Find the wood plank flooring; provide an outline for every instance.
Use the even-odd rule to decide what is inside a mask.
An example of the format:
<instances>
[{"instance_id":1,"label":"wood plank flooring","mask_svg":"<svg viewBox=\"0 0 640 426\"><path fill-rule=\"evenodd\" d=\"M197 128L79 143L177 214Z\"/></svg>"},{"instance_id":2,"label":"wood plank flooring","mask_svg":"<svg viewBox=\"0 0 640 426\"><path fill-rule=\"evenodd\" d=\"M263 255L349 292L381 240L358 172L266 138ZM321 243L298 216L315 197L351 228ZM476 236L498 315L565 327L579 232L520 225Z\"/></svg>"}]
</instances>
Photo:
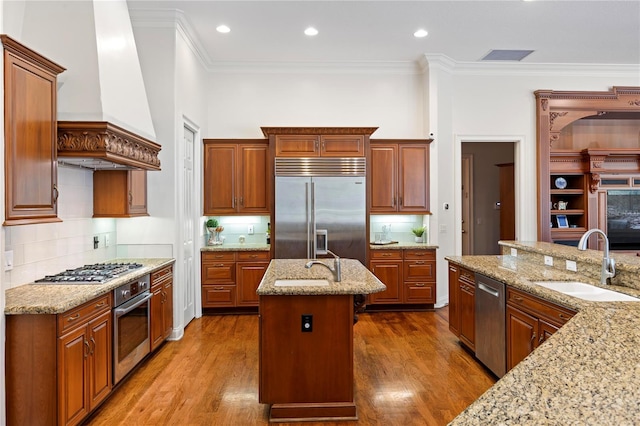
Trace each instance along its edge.
<instances>
[{"instance_id":1,"label":"wood plank flooring","mask_svg":"<svg viewBox=\"0 0 640 426\"><path fill-rule=\"evenodd\" d=\"M268 407L258 403L258 317L254 315L229 315L225 316L205 316L190 323L182 340L167 343L118 388L109 399L85 424L91 425L268 425ZM434 312L392 312L360 314L354 332L355 399L359 417L357 422L304 423L304 425L445 425L494 383L496 379L460 347L456 337L448 331L447 312L445 307Z\"/></svg>"}]
</instances>

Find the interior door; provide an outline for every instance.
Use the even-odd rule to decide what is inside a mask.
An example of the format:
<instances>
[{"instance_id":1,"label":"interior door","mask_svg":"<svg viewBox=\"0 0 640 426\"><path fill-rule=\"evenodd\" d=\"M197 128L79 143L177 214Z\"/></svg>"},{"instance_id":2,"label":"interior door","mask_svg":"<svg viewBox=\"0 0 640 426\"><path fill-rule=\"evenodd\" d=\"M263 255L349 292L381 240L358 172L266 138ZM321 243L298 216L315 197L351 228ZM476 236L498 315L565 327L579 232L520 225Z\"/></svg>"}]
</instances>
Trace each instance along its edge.
<instances>
[{"instance_id":1,"label":"interior door","mask_svg":"<svg viewBox=\"0 0 640 426\"><path fill-rule=\"evenodd\" d=\"M473 248L473 189L472 185L473 181L473 156L469 154L464 154L462 157L462 189L461 187L462 211L461 237L462 243L462 255L472 255L474 251Z\"/></svg>"},{"instance_id":2,"label":"interior door","mask_svg":"<svg viewBox=\"0 0 640 426\"><path fill-rule=\"evenodd\" d=\"M193 161L194 151L195 132L190 128L184 125L183 160L183 170L182 211L181 224L182 222L182 249L183 253L182 266L182 280L184 284L184 302L183 306L184 324L185 327L195 316L195 264L194 254L195 250L194 229L194 217L195 213L194 209L195 201Z\"/></svg>"}]
</instances>

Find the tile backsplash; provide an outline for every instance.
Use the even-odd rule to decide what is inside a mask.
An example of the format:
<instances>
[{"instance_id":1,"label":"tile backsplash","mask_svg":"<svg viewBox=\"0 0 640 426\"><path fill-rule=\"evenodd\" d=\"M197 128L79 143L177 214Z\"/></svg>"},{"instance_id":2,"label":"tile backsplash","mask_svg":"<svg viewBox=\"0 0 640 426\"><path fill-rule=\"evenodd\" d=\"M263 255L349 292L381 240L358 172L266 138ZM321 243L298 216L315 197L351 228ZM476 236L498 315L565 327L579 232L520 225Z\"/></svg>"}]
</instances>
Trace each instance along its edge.
<instances>
[{"instance_id":1,"label":"tile backsplash","mask_svg":"<svg viewBox=\"0 0 640 426\"><path fill-rule=\"evenodd\" d=\"M418 227L426 226L425 236L423 234L424 242L430 242L429 223L429 215L370 215L370 242L375 241L375 234L383 232L383 229L387 231L389 240L401 242L414 242L414 235L411 230Z\"/></svg>"},{"instance_id":2,"label":"tile backsplash","mask_svg":"<svg viewBox=\"0 0 640 426\"><path fill-rule=\"evenodd\" d=\"M106 218L92 219L93 205L93 187L92 171L66 166L58 166L58 185L60 192L58 203L58 215L62 222L2 227L5 251L13 251L14 261L12 270L4 272L2 287L6 289L29 283L48 274L58 273L66 269L78 267L85 264L105 261L116 257L116 224L115 219ZM93 236L99 236L98 250L93 248ZM104 247L107 234L109 238L109 247Z\"/></svg>"}]
</instances>

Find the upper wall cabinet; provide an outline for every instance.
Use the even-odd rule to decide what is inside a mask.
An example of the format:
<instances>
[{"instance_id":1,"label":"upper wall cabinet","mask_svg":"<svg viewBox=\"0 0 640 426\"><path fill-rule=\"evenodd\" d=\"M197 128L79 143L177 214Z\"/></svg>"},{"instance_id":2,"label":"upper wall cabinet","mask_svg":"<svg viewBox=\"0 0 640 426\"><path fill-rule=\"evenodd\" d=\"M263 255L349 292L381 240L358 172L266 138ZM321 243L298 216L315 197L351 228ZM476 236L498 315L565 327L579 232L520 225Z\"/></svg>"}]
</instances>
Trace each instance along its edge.
<instances>
[{"instance_id":1,"label":"upper wall cabinet","mask_svg":"<svg viewBox=\"0 0 640 426\"><path fill-rule=\"evenodd\" d=\"M262 127L263 134L270 139L270 143L273 147L273 156L278 157L294 157L298 158L313 157L364 157L370 136L377 128L352 128L342 127L332 128L328 127L314 128L290 127Z\"/></svg>"},{"instance_id":2,"label":"upper wall cabinet","mask_svg":"<svg viewBox=\"0 0 640 426\"><path fill-rule=\"evenodd\" d=\"M147 170L115 170L111 171L103 170L96 170L93 175L93 217L125 217L148 216L147 207Z\"/></svg>"},{"instance_id":3,"label":"upper wall cabinet","mask_svg":"<svg viewBox=\"0 0 640 426\"><path fill-rule=\"evenodd\" d=\"M429 199L430 195L429 180L429 145L432 140L372 140L370 150L369 172L370 188L370 213L415 213L426 214L430 213Z\"/></svg>"},{"instance_id":4,"label":"upper wall cabinet","mask_svg":"<svg viewBox=\"0 0 640 426\"><path fill-rule=\"evenodd\" d=\"M269 148L267 139L242 140L204 139L204 215L223 215L269 213L270 209L271 191Z\"/></svg>"},{"instance_id":5,"label":"upper wall cabinet","mask_svg":"<svg viewBox=\"0 0 640 426\"><path fill-rule=\"evenodd\" d=\"M57 135L57 113L56 106L57 76L65 69L5 35L0 35L4 51L5 133L5 220L4 225L17 225L60 221L57 216L57 198L58 200L56 143Z\"/></svg>"}]
</instances>

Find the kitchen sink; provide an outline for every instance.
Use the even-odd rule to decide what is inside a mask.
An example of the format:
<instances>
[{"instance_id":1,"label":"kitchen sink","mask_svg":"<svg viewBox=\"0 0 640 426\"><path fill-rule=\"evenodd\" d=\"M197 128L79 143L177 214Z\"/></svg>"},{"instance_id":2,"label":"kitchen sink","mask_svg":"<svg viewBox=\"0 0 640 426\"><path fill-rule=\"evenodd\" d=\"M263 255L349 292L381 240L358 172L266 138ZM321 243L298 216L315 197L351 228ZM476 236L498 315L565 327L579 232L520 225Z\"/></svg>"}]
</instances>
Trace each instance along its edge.
<instances>
[{"instance_id":1,"label":"kitchen sink","mask_svg":"<svg viewBox=\"0 0 640 426\"><path fill-rule=\"evenodd\" d=\"M329 281L322 279L293 279L289 280L275 280L275 287L294 287L323 286L329 286Z\"/></svg>"},{"instance_id":2,"label":"kitchen sink","mask_svg":"<svg viewBox=\"0 0 640 426\"><path fill-rule=\"evenodd\" d=\"M574 297L575 297L591 301L601 301L605 302L610 301L631 301L640 302L639 298L634 297L621 293L585 283L572 281L541 281L533 283Z\"/></svg>"}]
</instances>

